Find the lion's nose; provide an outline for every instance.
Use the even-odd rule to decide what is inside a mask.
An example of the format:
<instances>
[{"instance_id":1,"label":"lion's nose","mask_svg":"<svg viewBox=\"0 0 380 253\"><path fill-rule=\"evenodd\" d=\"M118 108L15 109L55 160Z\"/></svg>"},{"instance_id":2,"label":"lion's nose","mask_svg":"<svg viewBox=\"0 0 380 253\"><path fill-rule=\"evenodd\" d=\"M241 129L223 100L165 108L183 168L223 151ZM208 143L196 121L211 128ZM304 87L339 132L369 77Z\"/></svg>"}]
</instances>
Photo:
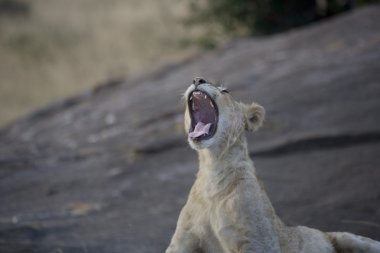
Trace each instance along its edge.
<instances>
[{"instance_id":1,"label":"lion's nose","mask_svg":"<svg viewBox=\"0 0 380 253\"><path fill-rule=\"evenodd\" d=\"M196 87L201 84L207 83L207 82L204 78L200 77L197 77L193 79L193 83L195 86Z\"/></svg>"}]
</instances>

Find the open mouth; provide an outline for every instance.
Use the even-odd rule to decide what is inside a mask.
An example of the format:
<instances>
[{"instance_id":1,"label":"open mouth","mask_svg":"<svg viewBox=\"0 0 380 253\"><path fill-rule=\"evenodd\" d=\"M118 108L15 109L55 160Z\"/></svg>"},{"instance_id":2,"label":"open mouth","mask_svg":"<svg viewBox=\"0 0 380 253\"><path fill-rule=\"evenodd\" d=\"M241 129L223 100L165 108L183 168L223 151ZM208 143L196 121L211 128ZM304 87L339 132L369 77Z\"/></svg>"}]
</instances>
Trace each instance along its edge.
<instances>
[{"instance_id":1,"label":"open mouth","mask_svg":"<svg viewBox=\"0 0 380 253\"><path fill-rule=\"evenodd\" d=\"M199 90L195 90L189 95L188 104L189 112L191 120L191 126L189 132L189 136L192 140L199 141L208 139L212 137L215 133L217 128L218 118L218 109L213 99L205 92Z\"/></svg>"}]
</instances>

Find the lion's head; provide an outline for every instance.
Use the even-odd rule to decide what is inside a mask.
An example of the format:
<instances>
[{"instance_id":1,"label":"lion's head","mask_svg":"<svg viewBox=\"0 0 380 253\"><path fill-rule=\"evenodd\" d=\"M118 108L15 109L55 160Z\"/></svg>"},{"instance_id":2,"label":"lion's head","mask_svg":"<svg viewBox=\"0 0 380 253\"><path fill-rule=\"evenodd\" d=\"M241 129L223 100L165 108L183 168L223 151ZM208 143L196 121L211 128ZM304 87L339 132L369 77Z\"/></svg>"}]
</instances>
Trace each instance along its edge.
<instances>
[{"instance_id":1,"label":"lion's head","mask_svg":"<svg viewBox=\"0 0 380 253\"><path fill-rule=\"evenodd\" d=\"M262 124L265 113L264 108L255 103L249 104L245 104L235 101L225 88L215 86L204 79L197 77L186 91L184 97L186 101L185 120L185 129L188 134L188 140L191 147L197 150L207 148L215 148L227 145L231 145L231 141L237 140L243 134L244 130L253 131L259 128Z\"/></svg>"}]
</instances>

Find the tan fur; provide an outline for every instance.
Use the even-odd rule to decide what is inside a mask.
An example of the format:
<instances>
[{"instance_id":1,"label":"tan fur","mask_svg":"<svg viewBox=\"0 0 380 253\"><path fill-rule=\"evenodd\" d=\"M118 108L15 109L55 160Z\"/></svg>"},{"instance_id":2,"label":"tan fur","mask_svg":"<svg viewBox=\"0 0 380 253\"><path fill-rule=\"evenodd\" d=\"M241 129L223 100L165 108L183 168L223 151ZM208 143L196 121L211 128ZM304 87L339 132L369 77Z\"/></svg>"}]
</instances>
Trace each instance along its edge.
<instances>
[{"instance_id":1,"label":"tan fur","mask_svg":"<svg viewBox=\"0 0 380 253\"><path fill-rule=\"evenodd\" d=\"M380 253L380 243L347 233L326 233L306 227L286 227L277 216L266 194L260 185L255 174L255 169L249 155L244 130L253 131L260 127L264 118L264 108L254 103L247 105L234 101L229 94L221 93L219 89L205 82L197 87L212 96L219 109L219 121L217 131L211 139L199 142L188 140L191 147L197 151L199 156L199 171L195 182L191 190L187 201L180 214L175 232L166 253L191 253L195 252L210 253L268 253L272 252L297 253L367 252L372 253ZM185 127L188 132L190 125L190 121L188 107L185 111ZM195 86L191 85L185 93L185 99L194 90Z\"/></svg>"}]
</instances>

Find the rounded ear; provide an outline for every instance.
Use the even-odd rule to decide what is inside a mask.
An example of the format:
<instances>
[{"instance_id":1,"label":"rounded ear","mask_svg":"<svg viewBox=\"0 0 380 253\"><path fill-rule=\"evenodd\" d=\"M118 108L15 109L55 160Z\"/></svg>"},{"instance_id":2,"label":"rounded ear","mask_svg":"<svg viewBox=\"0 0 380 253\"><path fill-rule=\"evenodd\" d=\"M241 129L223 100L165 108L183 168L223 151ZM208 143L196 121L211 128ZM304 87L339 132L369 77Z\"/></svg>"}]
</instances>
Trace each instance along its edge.
<instances>
[{"instance_id":1,"label":"rounded ear","mask_svg":"<svg viewBox=\"0 0 380 253\"><path fill-rule=\"evenodd\" d=\"M243 104L244 117L245 121L245 129L248 131L255 131L260 127L262 126L265 116L265 109L261 106L255 103L254 103L247 105L248 104Z\"/></svg>"}]
</instances>

